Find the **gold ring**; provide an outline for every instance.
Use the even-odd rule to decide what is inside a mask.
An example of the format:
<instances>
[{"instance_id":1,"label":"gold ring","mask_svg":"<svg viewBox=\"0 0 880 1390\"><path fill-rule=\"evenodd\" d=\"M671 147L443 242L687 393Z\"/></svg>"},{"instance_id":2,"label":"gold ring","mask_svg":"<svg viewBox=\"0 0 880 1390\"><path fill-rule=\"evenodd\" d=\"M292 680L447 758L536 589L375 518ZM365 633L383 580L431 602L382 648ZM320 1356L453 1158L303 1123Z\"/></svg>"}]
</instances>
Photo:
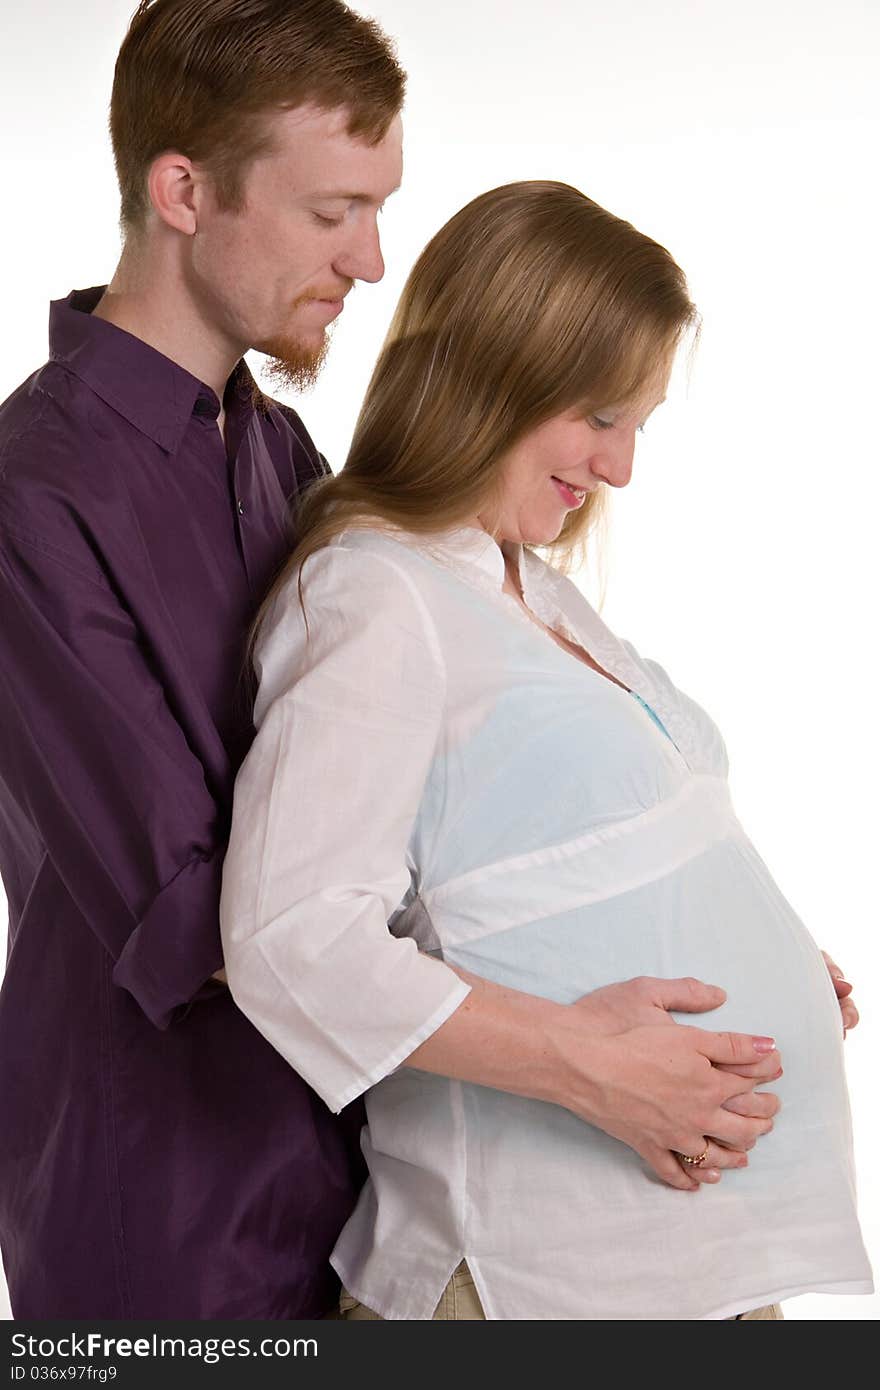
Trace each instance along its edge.
<instances>
[{"instance_id":1,"label":"gold ring","mask_svg":"<svg viewBox=\"0 0 880 1390\"><path fill-rule=\"evenodd\" d=\"M699 1167L703 1165L707 1159L709 1154L708 1142L706 1148L698 1156L693 1157L677 1152L677 1156L681 1159L682 1162L690 1166Z\"/></svg>"}]
</instances>

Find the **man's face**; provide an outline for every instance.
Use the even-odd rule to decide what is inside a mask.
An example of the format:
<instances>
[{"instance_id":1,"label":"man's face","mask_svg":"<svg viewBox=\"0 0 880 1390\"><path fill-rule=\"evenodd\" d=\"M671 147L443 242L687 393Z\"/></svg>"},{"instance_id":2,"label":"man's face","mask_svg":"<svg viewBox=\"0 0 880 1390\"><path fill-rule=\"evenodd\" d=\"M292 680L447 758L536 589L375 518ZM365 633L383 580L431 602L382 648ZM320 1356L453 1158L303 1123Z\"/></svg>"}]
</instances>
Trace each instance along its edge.
<instances>
[{"instance_id":1,"label":"man's face","mask_svg":"<svg viewBox=\"0 0 880 1390\"><path fill-rule=\"evenodd\" d=\"M342 310L343 301L356 280L378 281L384 272L376 218L383 202L399 185L402 172L402 127L398 116L380 143L372 146L345 133L349 114L345 110L323 111L309 105L272 116L273 152L253 162L244 179L244 206L238 213L219 210L210 180L202 176L198 200L198 227L188 268L190 290L207 325L236 357L251 347L275 359L277 377L299 386L314 377L326 348L326 330Z\"/></svg>"}]
</instances>

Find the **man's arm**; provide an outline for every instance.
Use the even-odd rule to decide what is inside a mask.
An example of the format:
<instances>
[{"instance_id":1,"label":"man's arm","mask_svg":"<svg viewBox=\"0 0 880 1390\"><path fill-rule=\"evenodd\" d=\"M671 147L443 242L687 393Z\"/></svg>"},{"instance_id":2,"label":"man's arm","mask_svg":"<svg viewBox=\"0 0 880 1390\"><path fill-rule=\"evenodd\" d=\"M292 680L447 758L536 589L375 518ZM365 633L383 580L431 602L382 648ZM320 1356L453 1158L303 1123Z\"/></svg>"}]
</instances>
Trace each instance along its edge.
<instances>
[{"instance_id":1,"label":"man's arm","mask_svg":"<svg viewBox=\"0 0 880 1390\"><path fill-rule=\"evenodd\" d=\"M83 918L115 960L114 982L130 991L154 1025L167 1026L177 1006L189 1003L222 962L217 918L225 834L201 766L171 711L134 621L98 569L28 533L20 535L7 518L0 527L0 771L5 790L29 818Z\"/></svg>"}]
</instances>

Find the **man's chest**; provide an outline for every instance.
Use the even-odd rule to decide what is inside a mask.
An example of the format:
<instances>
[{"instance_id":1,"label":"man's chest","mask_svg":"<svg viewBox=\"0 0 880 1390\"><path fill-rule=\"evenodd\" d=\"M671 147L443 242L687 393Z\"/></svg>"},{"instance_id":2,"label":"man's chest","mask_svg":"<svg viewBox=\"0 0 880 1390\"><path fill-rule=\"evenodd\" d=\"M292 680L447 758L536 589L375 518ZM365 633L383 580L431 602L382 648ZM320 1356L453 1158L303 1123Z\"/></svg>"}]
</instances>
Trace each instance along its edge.
<instances>
[{"instance_id":1,"label":"man's chest","mask_svg":"<svg viewBox=\"0 0 880 1390\"><path fill-rule=\"evenodd\" d=\"M232 460L227 460L218 434L215 448L184 452L159 476L151 467L132 468L127 475L128 515L110 527L102 542L108 569L136 623L147 658L177 707L183 724L213 725L226 747L236 749L250 738L250 713L245 666L249 627L274 573L289 550L288 503L270 454L245 440Z\"/></svg>"}]
</instances>

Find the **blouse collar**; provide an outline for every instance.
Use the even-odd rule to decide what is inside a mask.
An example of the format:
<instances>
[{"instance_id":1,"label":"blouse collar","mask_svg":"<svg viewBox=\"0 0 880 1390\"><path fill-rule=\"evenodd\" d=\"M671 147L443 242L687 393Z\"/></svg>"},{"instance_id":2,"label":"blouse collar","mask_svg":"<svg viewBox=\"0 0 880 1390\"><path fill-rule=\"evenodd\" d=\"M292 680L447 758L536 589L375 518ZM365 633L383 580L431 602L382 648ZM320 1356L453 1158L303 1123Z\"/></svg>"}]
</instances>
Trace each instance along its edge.
<instances>
[{"instance_id":1,"label":"blouse collar","mask_svg":"<svg viewBox=\"0 0 880 1390\"><path fill-rule=\"evenodd\" d=\"M417 536L411 533L408 538L409 542L466 578L475 579L481 587L501 592L506 576L505 556L512 560L521 585L525 582L527 569L522 545L507 541L499 543L483 529L475 526L465 526L442 532Z\"/></svg>"}]
</instances>

